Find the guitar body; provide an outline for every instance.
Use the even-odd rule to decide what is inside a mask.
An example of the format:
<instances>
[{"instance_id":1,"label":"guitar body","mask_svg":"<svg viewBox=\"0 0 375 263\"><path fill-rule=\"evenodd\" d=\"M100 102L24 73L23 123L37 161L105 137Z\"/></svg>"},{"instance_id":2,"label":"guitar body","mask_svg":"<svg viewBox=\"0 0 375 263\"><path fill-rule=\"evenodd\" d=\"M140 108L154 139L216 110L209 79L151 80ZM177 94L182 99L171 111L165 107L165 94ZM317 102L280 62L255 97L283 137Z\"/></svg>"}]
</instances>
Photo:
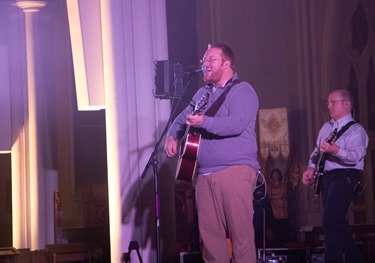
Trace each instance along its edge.
<instances>
[{"instance_id":1,"label":"guitar body","mask_svg":"<svg viewBox=\"0 0 375 263\"><path fill-rule=\"evenodd\" d=\"M192 181L196 172L197 163L197 159L201 137L200 133L189 132L186 137L185 141L181 147L180 155L178 161L176 173L176 180L180 180L188 182Z\"/></svg>"},{"instance_id":2,"label":"guitar body","mask_svg":"<svg viewBox=\"0 0 375 263\"><path fill-rule=\"evenodd\" d=\"M321 189L322 185L322 178L324 171L324 162L322 161L323 159L324 161L326 153L322 153L319 160L319 165L317 170L315 174L316 183L315 184L315 196L319 196L320 194Z\"/></svg>"}]
</instances>

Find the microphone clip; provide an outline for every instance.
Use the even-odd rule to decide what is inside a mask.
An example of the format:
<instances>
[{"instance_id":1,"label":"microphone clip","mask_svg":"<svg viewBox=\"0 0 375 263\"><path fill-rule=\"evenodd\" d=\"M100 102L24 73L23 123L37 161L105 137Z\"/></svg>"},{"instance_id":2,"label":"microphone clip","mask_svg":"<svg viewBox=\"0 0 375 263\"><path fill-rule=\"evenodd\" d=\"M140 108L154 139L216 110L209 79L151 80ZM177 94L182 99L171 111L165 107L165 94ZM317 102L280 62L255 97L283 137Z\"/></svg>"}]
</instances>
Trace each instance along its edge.
<instances>
[{"instance_id":1,"label":"microphone clip","mask_svg":"<svg viewBox=\"0 0 375 263\"><path fill-rule=\"evenodd\" d=\"M201 65L200 68L190 71L184 73L184 76L192 76L201 72L205 73L206 71L207 73L207 67L205 65Z\"/></svg>"}]
</instances>

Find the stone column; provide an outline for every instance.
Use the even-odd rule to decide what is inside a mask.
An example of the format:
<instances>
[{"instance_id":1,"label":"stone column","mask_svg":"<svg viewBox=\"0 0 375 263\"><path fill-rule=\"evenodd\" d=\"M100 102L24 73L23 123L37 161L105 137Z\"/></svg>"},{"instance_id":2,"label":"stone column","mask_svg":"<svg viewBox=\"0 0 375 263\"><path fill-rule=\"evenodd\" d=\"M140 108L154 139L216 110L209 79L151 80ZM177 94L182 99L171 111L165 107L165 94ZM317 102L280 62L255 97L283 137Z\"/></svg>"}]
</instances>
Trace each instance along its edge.
<instances>
[{"instance_id":1,"label":"stone column","mask_svg":"<svg viewBox=\"0 0 375 263\"><path fill-rule=\"evenodd\" d=\"M25 14L26 57L27 91L27 101L28 105L24 123L25 133L25 139L23 147L25 157L25 166L23 171L12 176L13 210L13 245L16 247L27 247L32 250L44 248L46 241L45 190L45 173L42 164L41 129L41 114L38 113L40 105L40 100L38 100L37 83L37 66L35 54L35 42L34 25L36 13L47 4L43 1L24 1L20 0L15 3ZM22 199L22 207L19 207L18 199ZM18 173L13 170L12 173Z\"/></svg>"}]
</instances>

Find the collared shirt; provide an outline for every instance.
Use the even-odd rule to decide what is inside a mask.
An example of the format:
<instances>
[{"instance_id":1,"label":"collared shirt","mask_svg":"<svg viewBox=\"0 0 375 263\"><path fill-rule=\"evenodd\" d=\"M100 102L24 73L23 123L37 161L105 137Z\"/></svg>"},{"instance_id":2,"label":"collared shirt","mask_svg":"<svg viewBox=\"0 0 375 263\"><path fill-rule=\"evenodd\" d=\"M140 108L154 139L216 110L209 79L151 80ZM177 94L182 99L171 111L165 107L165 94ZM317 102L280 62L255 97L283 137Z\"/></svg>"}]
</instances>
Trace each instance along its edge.
<instances>
[{"instance_id":1,"label":"collared shirt","mask_svg":"<svg viewBox=\"0 0 375 263\"><path fill-rule=\"evenodd\" d=\"M366 150L368 145L368 136L363 126L358 123L355 123L348 128L334 143L339 146L340 150L337 154L328 154L328 157L325 163L325 170L328 171L335 169L340 169L351 168L360 170L364 170L364 158L366 154ZM315 148L310 157L309 167L315 168L319 159L319 147L322 141L327 139L327 138L335 127L333 125L337 125L338 131L349 122L353 120L351 114L349 114L336 121L332 119L324 124L319 132Z\"/></svg>"}]
</instances>

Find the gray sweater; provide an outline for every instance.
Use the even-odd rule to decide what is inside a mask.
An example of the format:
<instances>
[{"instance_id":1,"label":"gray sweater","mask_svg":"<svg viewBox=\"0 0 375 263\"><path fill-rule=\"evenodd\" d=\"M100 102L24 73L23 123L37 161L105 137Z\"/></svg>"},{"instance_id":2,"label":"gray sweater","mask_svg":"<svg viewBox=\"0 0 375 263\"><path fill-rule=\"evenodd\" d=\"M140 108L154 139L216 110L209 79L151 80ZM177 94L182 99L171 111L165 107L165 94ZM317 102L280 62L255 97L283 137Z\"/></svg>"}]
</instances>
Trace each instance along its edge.
<instances>
[{"instance_id":1,"label":"gray sweater","mask_svg":"<svg viewBox=\"0 0 375 263\"><path fill-rule=\"evenodd\" d=\"M200 174L214 172L233 165L246 164L258 171L259 165L257 158L257 146L255 129L256 125L257 114L259 106L257 94L249 83L242 81L234 86L226 96L227 97L214 117L205 116L203 124L199 130L202 135L198 155L198 168L197 172ZM211 87L207 85L199 89L193 97L192 100L196 102L200 101L204 94L209 93L209 100L205 110L207 110L212 104L237 77L236 73L233 78L223 87L217 89L213 92ZM183 136L183 131L186 130L186 115L192 111L192 106L187 106L176 118L169 129L168 134L178 140Z\"/></svg>"}]
</instances>

